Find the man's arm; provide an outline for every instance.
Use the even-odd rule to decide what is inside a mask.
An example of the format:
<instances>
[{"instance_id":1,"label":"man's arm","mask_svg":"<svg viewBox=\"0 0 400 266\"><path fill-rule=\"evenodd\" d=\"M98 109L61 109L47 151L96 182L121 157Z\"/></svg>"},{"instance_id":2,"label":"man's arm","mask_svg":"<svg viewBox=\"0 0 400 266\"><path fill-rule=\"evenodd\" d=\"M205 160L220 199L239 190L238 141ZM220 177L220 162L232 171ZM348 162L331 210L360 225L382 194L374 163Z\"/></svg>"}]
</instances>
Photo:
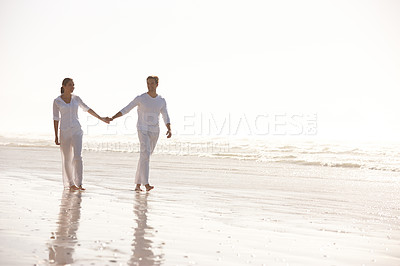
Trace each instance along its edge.
<instances>
[{"instance_id":1,"label":"man's arm","mask_svg":"<svg viewBox=\"0 0 400 266\"><path fill-rule=\"evenodd\" d=\"M118 113L114 115L111 119L113 120L117 118L122 116L122 114L123 113L119 112Z\"/></svg>"},{"instance_id":2,"label":"man's arm","mask_svg":"<svg viewBox=\"0 0 400 266\"><path fill-rule=\"evenodd\" d=\"M172 135L171 130L170 123L167 123L166 126L168 130L166 134L167 136L167 138L171 138Z\"/></svg>"},{"instance_id":3,"label":"man's arm","mask_svg":"<svg viewBox=\"0 0 400 266\"><path fill-rule=\"evenodd\" d=\"M125 107L111 118L110 117L110 121L111 121L128 113L135 107L139 104L139 96L138 96Z\"/></svg>"}]
</instances>

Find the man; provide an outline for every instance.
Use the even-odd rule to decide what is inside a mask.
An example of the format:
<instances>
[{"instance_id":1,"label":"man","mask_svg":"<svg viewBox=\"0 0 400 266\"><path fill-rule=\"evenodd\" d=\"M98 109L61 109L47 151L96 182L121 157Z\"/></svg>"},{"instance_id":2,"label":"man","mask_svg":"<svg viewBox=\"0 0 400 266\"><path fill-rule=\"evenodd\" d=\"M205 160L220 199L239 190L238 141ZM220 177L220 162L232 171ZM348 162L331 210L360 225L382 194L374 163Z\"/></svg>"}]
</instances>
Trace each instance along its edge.
<instances>
[{"instance_id":1,"label":"man","mask_svg":"<svg viewBox=\"0 0 400 266\"><path fill-rule=\"evenodd\" d=\"M169 116L167 111L166 102L164 98L157 94L156 90L158 86L159 78L156 76L149 76L147 79L148 92L138 96L119 112L111 118L108 119L111 121L126 114L131 111L134 107L138 106L137 110L138 114L137 130L140 143L140 156L135 180L136 186L135 191L142 191L140 187L142 183L146 187L146 191L149 191L155 187L149 185L149 165L150 157L156 145L159 135L160 130L159 127L159 116L161 112L165 124L168 130L166 134L168 138L172 137Z\"/></svg>"}]
</instances>

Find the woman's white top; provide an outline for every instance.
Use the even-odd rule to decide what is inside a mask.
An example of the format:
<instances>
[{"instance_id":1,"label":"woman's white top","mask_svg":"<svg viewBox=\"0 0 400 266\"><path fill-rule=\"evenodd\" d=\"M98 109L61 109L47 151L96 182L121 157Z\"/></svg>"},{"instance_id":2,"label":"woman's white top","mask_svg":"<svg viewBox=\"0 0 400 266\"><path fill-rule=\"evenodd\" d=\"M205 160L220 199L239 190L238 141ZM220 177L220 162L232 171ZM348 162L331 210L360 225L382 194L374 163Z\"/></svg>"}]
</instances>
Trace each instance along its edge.
<instances>
[{"instance_id":1,"label":"woman's white top","mask_svg":"<svg viewBox=\"0 0 400 266\"><path fill-rule=\"evenodd\" d=\"M80 97L72 94L70 103L66 103L60 96L55 99L53 103L53 120L60 121L60 128L61 130L70 128L79 127L81 126L79 122L78 113L78 107L81 107L86 113L90 109L81 99ZM61 115L61 122L60 119L60 113Z\"/></svg>"},{"instance_id":2,"label":"woman's white top","mask_svg":"<svg viewBox=\"0 0 400 266\"><path fill-rule=\"evenodd\" d=\"M161 112L165 124L170 123L170 119L168 113L165 99L158 95L154 98L147 93L142 93L144 94L138 96L133 100L124 108L120 112L124 115L131 111L134 107L138 106L137 111L138 113L137 130L158 131L159 129L159 116Z\"/></svg>"}]
</instances>

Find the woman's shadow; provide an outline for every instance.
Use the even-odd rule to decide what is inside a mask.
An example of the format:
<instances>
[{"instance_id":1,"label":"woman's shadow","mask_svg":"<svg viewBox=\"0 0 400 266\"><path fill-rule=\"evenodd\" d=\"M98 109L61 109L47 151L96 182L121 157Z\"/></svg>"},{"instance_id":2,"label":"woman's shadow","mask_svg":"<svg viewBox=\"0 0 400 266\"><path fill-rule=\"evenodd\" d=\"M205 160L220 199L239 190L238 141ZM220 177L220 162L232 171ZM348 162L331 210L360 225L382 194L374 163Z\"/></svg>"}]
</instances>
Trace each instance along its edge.
<instances>
[{"instance_id":1,"label":"woman's shadow","mask_svg":"<svg viewBox=\"0 0 400 266\"><path fill-rule=\"evenodd\" d=\"M157 248L154 247L154 242L148 238L154 236L155 231L153 227L149 226L147 220L148 204L147 200L149 193L144 194L140 193L136 193L135 197L134 208L134 212L136 217L135 221L136 221L134 228L134 237L132 241L132 255L128 265L161 265L163 261L163 254L157 255L154 254L153 250L161 250L161 246Z\"/></svg>"},{"instance_id":2,"label":"woman's shadow","mask_svg":"<svg viewBox=\"0 0 400 266\"><path fill-rule=\"evenodd\" d=\"M64 190L62 196L60 207L60 211L58 219L58 227L56 232L52 233L50 245L49 250L49 263L55 263L58 265L72 264L74 262L73 255L77 241L76 233L78 229L79 225L80 214L81 204L82 198L81 200L82 193L75 191Z\"/></svg>"}]
</instances>

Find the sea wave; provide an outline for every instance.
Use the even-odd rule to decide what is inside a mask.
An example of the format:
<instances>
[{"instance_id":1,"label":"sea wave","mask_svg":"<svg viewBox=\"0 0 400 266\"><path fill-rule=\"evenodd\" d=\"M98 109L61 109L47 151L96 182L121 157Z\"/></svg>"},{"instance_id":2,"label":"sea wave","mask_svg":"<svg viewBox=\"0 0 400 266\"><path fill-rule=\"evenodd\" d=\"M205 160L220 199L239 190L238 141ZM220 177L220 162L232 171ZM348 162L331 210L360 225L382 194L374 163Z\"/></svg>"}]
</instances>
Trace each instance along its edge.
<instances>
[{"instance_id":1,"label":"sea wave","mask_svg":"<svg viewBox=\"0 0 400 266\"><path fill-rule=\"evenodd\" d=\"M274 162L285 163L289 163L301 165L318 166L336 167L347 168L363 168L364 166L363 164L355 163L350 163L332 162L316 161L296 160L278 160Z\"/></svg>"},{"instance_id":2,"label":"sea wave","mask_svg":"<svg viewBox=\"0 0 400 266\"><path fill-rule=\"evenodd\" d=\"M363 145L349 144L306 142L301 142L286 144L281 142L265 141L238 140L213 139L209 138L197 139L187 139L176 137L172 140L167 140L161 139L157 145L155 153L182 156L194 156L214 158L226 158L240 160L250 160L264 162L303 165L322 167L336 167L354 169L365 169L385 171L400 172L400 145L381 145L377 144ZM137 138L95 137L88 137L84 136L83 149L88 151L119 152L130 152L134 153L139 152L140 146ZM21 137L17 137L13 138L0 136L0 146L25 147L35 147L58 148L54 143L50 136L39 138L29 137L25 138Z\"/></svg>"}]
</instances>

